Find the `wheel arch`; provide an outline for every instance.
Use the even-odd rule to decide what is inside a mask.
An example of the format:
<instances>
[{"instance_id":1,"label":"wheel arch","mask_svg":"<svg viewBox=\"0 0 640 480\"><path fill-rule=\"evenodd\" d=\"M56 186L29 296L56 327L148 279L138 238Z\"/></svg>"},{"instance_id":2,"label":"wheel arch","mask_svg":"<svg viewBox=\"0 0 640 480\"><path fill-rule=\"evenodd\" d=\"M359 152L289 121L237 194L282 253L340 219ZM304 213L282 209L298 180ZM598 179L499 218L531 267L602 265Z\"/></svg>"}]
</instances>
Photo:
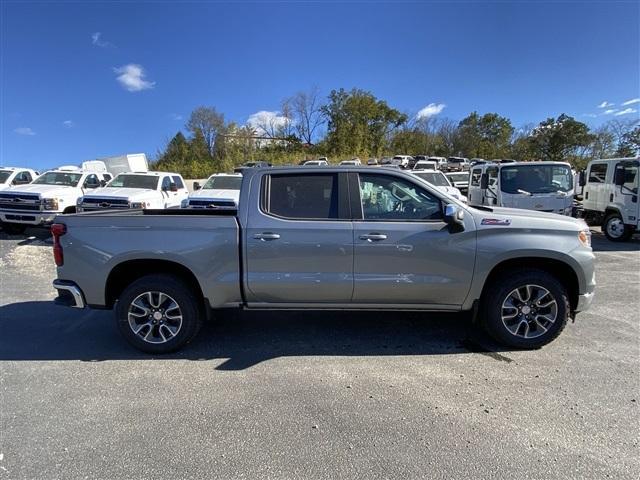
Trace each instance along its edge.
<instances>
[{"instance_id":1,"label":"wheel arch","mask_svg":"<svg viewBox=\"0 0 640 480\"><path fill-rule=\"evenodd\" d=\"M505 260L495 265L486 278L482 290L480 297L480 303L486 297L486 293L489 286L496 282L501 276L514 271L524 269L535 269L544 271L559 279L567 289L571 311L577 309L580 286L577 274L571 265L561 260L543 257L520 257Z\"/></svg>"},{"instance_id":2,"label":"wheel arch","mask_svg":"<svg viewBox=\"0 0 640 480\"><path fill-rule=\"evenodd\" d=\"M190 269L179 263L170 260L152 259L135 259L121 262L110 271L105 284L105 304L108 308L112 308L118 298L127 287L137 280L148 275L159 274L170 275L176 277L188 286L197 296L201 305L204 306L205 298L201 287L195 275Z\"/></svg>"}]
</instances>

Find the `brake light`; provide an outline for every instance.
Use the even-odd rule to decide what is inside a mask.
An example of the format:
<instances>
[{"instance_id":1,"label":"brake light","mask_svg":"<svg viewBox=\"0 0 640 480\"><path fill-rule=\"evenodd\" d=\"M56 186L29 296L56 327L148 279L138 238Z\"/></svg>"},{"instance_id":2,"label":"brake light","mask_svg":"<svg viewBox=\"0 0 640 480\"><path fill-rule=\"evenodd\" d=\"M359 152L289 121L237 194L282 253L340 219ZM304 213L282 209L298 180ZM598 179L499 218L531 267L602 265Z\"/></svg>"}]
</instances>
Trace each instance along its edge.
<instances>
[{"instance_id":1,"label":"brake light","mask_svg":"<svg viewBox=\"0 0 640 480\"><path fill-rule=\"evenodd\" d=\"M64 262L63 250L62 246L60 242L60 237L65 234L67 230L65 224L53 224L51 227L51 231L53 238L53 247L54 259L57 266L62 266Z\"/></svg>"}]
</instances>

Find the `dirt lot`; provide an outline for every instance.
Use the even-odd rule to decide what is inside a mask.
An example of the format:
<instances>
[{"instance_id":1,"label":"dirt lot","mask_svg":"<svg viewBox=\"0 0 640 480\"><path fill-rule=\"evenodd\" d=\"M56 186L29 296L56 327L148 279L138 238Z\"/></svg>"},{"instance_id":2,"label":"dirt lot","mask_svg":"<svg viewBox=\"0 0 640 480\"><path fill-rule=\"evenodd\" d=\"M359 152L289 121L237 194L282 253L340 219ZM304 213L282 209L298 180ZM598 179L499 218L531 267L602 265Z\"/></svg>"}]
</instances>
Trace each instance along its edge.
<instances>
[{"instance_id":1,"label":"dirt lot","mask_svg":"<svg viewBox=\"0 0 640 480\"><path fill-rule=\"evenodd\" d=\"M111 312L79 311L53 306L51 282L55 275L50 248L44 235L30 230L25 237L0 234L0 478L78 479L83 478L416 478L636 478L640 467L640 317L640 240L618 246L594 234L599 286L592 310L579 316L554 343L538 351L502 351L474 335L464 319L454 316L412 314L294 313L227 315L206 326L193 345L171 357L151 358L129 348L117 334Z\"/></svg>"}]
</instances>

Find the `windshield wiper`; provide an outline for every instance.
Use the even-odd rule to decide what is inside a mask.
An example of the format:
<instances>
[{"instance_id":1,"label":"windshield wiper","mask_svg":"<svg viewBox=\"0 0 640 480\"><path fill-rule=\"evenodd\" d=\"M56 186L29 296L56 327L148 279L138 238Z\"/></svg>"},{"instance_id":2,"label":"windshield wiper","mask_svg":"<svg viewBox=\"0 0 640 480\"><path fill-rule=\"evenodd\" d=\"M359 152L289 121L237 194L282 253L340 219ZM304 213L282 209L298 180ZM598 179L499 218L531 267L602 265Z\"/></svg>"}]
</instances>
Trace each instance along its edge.
<instances>
[{"instance_id":1,"label":"windshield wiper","mask_svg":"<svg viewBox=\"0 0 640 480\"><path fill-rule=\"evenodd\" d=\"M521 189L517 189L517 193L523 194L525 195L530 196L533 194L525 190Z\"/></svg>"}]
</instances>

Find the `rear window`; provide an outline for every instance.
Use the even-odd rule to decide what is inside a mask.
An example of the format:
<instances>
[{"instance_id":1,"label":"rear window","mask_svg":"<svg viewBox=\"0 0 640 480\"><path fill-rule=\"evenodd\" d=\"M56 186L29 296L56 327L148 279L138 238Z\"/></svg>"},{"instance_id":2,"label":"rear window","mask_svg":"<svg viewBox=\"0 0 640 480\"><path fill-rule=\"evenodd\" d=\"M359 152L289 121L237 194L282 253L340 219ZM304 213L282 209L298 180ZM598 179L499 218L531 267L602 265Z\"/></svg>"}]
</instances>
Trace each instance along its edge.
<instances>
[{"instance_id":1,"label":"rear window","mask_svg":"<svg viewBox=\"0 0 640 480\"><path fill-rule=\"evenodd\" d=\"M338 174L284 174L282 175L270 175L266 180L265 185L266 191L264 208L266 212L275 216L291 219L338 219Z\"/></svg>"},{"instance_id":2,"label":"rear window","mask_svg":"<svg viewBox=\"0 0 640 480\"><path fill-rule=\"evenodd\" d=\"M180 176L171 176L172 179L178 189L183 189L184 187L184 185Z\"/></svg>"}]
</instances>

